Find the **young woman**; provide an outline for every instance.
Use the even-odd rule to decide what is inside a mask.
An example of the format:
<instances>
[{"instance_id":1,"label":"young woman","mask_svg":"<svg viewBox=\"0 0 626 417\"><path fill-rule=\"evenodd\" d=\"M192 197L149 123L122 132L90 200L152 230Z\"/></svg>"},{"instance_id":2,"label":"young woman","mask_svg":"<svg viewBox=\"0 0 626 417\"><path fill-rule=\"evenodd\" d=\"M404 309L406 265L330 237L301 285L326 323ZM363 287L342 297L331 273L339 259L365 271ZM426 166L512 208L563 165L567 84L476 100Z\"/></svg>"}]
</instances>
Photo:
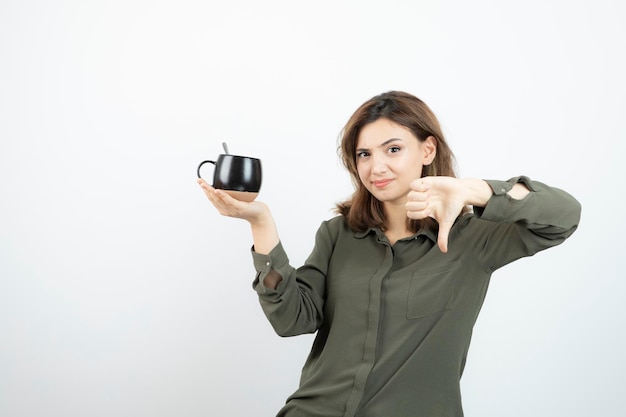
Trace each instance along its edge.
<instances>
[{"instance_id":1,"label":"young woman","mask_svg":"<svg viewBox=\"0 0 626 417\"><path fill-rule=\"evenodd\" d=\"M291 395L278 415L288 417L449 417L462 416L460 383L473 328L485 296L492 272L517 259L561 243L575 231L580 217L580 204L568 193L522 176L505 181L455 178L453 157L436 118L426 104L408 93L393 91L372 98L358 108L342 131L341 156L356 188L352 198L338 205L338 216L323 222L317 232L314 249L302 267L292 267L282 246L269 208L261 202L242 203L198 180L205 194L221 214L247 220L251 226L254 244L252 255L257 274L254 285L265 313L278 335L286 336L318 332L303 369L299 388Z\"/></svg>"}]
</instances>

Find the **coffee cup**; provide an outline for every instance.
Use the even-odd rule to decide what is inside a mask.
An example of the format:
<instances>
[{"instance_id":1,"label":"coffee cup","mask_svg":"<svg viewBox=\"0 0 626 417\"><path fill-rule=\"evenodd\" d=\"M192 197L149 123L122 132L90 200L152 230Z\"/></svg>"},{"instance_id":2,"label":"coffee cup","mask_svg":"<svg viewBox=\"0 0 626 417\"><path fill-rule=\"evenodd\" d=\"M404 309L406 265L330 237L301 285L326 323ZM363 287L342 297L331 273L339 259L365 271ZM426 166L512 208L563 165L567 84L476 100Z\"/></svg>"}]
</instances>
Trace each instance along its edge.
<instances>
[{"instance_id":1,"label":"coffee cup","mask_svg":"<svg viewBox=\"0 0 626 417\"><path fill-rule=\"evenodd\" d=\"M260 159L251 157L228 154L220 154L216 161L210 160L201 161L197 169L197 174L198 178L202 178L201 173L201 167L205 164L209 163L214 165L213 184L214 188L223 190L237 200L249 202L254 200L258 195L262 181L262 172Z\"/></svg>"}]
</instances>

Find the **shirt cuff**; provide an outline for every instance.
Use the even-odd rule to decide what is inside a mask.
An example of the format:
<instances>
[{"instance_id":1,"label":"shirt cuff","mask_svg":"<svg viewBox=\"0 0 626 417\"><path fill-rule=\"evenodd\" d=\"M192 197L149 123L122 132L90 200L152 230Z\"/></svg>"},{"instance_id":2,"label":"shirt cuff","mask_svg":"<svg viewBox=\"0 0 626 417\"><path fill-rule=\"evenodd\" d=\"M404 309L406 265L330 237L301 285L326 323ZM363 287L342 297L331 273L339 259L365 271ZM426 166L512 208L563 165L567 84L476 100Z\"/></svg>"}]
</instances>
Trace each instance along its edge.
<instances>
[{"instance_id":1,"label":"shirt cuff","mask_svg":"<svg viewBox=\"0 0 626 417\"><path fill-rule=\"evenodd\" d=\"M530 179L525 176L517 176L506 181L498 180L485 180L492 190L493 194L485 206L486 207L474 207L474 212L478 217L486 220L501 221L507 219L512 211L516 211L526 199L518 200L513 199L507 194L515 184L522 183L532 192L536 191Z\"/></svg>"},{"instance_id":2,"label":"shirt cuff","mask_svg":"<svg viewBox=\"0 0 626 417\"><path fill-rule=\"evenodd\" d=\"M279 242L267 255L258 253L254 251L254 247L251 248L251 252L254 266L257 272L256 277L253 283L253 288L260 294L267 294L279 292L281 286L287 278L288 273L287 268L289 264L289 260L281 242ZM283 279L276 290L270 289L263 285L263 281L266 276L271 270L274 270L281 275Z\"/></svg>"},{"instance_id":3,"label":"shirt cuff","mask_svg":"<svg viewBox=\"0 0 626 417\"><path fill-rule=\"evenodd\" d=\"M492 189L494 195L498 196L503 195L509 192L516 183L522 183L531 191L535 191L533 187L532 182L528 177L524 176L519 176L510 179L506 181L498 180L485 180Z\"/></svg>"}]
</instances>

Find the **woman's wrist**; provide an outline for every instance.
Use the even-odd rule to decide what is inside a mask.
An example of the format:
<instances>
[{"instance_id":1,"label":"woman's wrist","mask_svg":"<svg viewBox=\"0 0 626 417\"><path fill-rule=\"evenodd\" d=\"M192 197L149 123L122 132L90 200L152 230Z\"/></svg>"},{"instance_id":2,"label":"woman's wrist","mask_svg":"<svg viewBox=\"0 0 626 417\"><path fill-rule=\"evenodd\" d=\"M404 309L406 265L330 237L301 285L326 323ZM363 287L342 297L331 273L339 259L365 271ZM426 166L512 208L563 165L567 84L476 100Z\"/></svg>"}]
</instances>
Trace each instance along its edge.
<instances>
[{"instance_id":1,"label":"woman's wrist","mask_svg":"<svg viewBox=\"0 0 626 417\"><path fill-rule=\"evenodd\" d=\"M515 183L511 189L507 194L512 198L516 200L521 200L527 196L530 192L530 190L522 183Z\"/></svg>"},{"instance_id":2,"label":"woman's wrist","mask_svg":"<svg viewBox=\"0 0 626 417\"><path fill-rule=\"evenodd\" d=\"M493 192L491 188L487 182L481 179L463 178L461 180L463 184L464 198L466 205L469 205L477 207L484 207L492 196Z\"/></svg>"},{"instance_id":3,"label":"woman's wrist","mask_svg":"<svg viewBox=\"0 0 626 417\"><path fill-rule=\"evenodd\" d=\"M245 218L249 223L253 227L261 227L266 224L274 222L269 208L266 204L258 202L252 203L258 205L258 208L253 211L250 215Z\"/></svg>"},{"instance_id":4,"label":"woman's wrist","mask_svg":"<svg viewBox=\"0 0 626 417\"><path fill-rule=\"evenodd\" d=\"M264 205L264 210L260 211L257 215L252 218L248 219L251 229L255 250L257 253L264 254L269 254L272 249L279 243L279 238L276 226L274 220L268 207Z\"/></svg>"}]
</instances>

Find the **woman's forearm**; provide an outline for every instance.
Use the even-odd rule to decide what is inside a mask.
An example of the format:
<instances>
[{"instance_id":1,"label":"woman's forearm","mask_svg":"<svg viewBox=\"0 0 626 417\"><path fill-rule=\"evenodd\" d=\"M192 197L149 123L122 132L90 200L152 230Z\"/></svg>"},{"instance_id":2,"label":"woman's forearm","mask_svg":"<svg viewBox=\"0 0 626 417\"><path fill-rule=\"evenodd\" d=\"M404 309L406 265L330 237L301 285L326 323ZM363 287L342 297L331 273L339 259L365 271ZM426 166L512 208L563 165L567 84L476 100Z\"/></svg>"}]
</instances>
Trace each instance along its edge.
<instances>
[{"instance_id":1,"label":"woman's forearm","mask_svg":"<svg viewBox=\"0 0 626 417\"><path fill-rule=\"evenodd\" d=\"M253 239L255 252L266 255L270 253L273 248L279 243L279 235L273 218L268 208L261 214L253 219L249 220Z\"/></svg>"},{"instance_id":2,"label":"woman's forearm","mask_svg":"<svg viewBox=\"0 0 626 417\"><path fill-rule=\"evenodd\" d=\"M466 178L463 179L466 195L465 199L467 204L478 207L484 207L494 192L486 181L479 179L472 179ZM516 183L507 194L513 199L520 200L527 196L530 192L528 189L523 183Z\"/></svg>"}]
</instances>

